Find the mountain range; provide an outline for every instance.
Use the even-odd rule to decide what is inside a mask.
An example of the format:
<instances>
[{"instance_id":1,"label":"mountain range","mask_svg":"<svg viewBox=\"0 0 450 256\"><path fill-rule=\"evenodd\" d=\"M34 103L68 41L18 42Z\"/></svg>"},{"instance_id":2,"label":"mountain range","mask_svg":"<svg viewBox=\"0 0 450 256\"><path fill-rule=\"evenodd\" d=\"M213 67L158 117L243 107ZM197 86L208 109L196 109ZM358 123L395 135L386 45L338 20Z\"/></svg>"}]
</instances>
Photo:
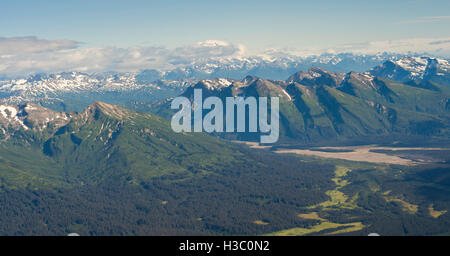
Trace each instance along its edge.
<instances>
[{"instance_id":1,"label":"mountain range","mask_svg":"<svg viewBox=\"0 0 450 256\"><path fill-rule=\"evenodd\" d=\"M152 102L179 95L189 86L203 79L225 78L230 79L241 79L247 76L254 76L271 80L284 80L297 71L306 71L312 67L319 68L338 73L359 72L369 71L373 75L395 81L408 82L415 80L418 66L424 70L428 59L435 59L426 57L403 57L399 55L388 54L368 55L342 54L324 54L319 56L301 57L290 56L278 57L257 57L237 59L222 59L206 62L199 60L187 67L169 71L153 70L146 70L136 73L122 73L112 72L91 74L76 72L67 72L55 74L35 74L28 77L8 80L4 79L0 81L0 101L5 103L18 104L33 102L60 111L81 111L92 102L96 100L117 104L128 107L136 102ZM436 59L436 66L448 67L448 60ZM408 69L403 70L402 66Z\"/></svg>"},{"instance_id":2,"label":"mountain range","mask_svg":"<svg viewBox=\"0 0 450 256\"><path fill-rule=\"evenodd\" d=\"M203 89L203 97L214 96L222 98L240 96L280 97L280 120L281 142L308 143L322 141L347 141L354 140L377 141L381 137L392 139L419 136L439 136L448 138L450 117L450 93L449 64L447 60L428 58L406 58L395 61L388 61L365 72L338 73L318 68L311 68L307 71L300 71L292 75L286 80L270 80L247 75L243 80L225 79L216 79L202 80L186 89L182 96L193 98L193 89ZM167 102L150 106L147 110L169 118L172 113ZM259 134L246 133L244 134L233 134L233 138L252 140Z\"/></svg>"},{"instance_id":3,"label":"mountain range","mask_svg":"<svg viewBox=\"0 0 450 256\"><path fill-rule=\"evenodd\" d=\"M230 96L278 96L281 100L281 141L312 142L324 140L350 140L370 136L440 136L448 134L450 99L450 65L448 60L425 57L404 57L397 60L391 59L364 72L355 72L339 73L315 67L289 75L286 80L272 80L250 75L241 80L230 78L221 78L197 80L193 79L147 81L143 78L150 71L144 71L138 74L127 73L123 74L110 73L104 74L87 74L74 72L49 75L35 75L28 78L3 82L0 88L0 93L5 104L20 104L34 103L59 111L81 111L95 100L116 104L135 110L154 113L169 118L172 112L166 100L181 94L191 98L194 88L204 89L203 97L214 95L223 98ZM232 134L231 138L250 139L256 138L258 134ZM2 113L6 113L7 108L3 107Z\"/></svg>"},{"instance_id":4,"label":"mountain range","mask_svg":"<svg viewBox=\"0 0 450 256\"><path fill-rule=\"evenodd\" d=\"M266 56L245 57L233 58L200 59L181 67L166 71L148 69L143 71L137 76L140 81L151 82L159 79L170 80L193 79L208 79L221 77L225 78L240 79L246 76L250 75L268 79L279 80L283 80L294 72L301 70L306 70L310 67L317 67L336 72L347 72L351 71L362 72L382 63L387 60L399 60L403 55L383 53L374 55L361 55L349 53L340 53L338 54L329 54L315 55L304 57L286 54L270 54Z\"/></svg>"},{"instance_id":5,"label":"mountain range","mask_svg":"<svg viewBox=\"0 0 450 256\"><path fill-rule=\"evenodd\" d=\"M77 72L66 72L68 73L50 74L51 75L42 74L32 75L25 79L17 79L4 81L0 82L0 94L3 102L13 104L20 104L32 102L58 110L82 111L87 106L96 100L101 100L117 104L132 101L153 101L162 99L176 95L182 92L186 86L190 84L189 80L177 81L158 80L152 83L142 83L136 78L136 74L129 73L121 74L115 73L93 74L88 74Z\"/></svg>"}]
</instances>

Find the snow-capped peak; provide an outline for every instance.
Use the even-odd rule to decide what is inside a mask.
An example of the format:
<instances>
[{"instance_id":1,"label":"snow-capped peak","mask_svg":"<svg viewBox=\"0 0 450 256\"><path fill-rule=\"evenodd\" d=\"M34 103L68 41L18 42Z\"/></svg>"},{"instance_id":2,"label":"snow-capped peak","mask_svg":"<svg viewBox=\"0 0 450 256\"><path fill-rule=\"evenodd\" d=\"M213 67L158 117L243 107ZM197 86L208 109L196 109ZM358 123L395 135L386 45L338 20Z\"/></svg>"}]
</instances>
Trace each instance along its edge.
<instances>
[{"instance_id":1,"label":"snow-capped peak","mask_svg":"<svg viewBox=\"0 0 450 256\"><path fill-rule=\"evenodd\" d=\"M429 58L425 57L405 57L393 62L405 70L411 72L411 75L414 76L418 77L422 77L425 71L429 61Z\"/></svg>"},{"instance_id":2,"label":"snow-capped peak","mask_svg":"<svg viewBox=\"0 0 450 256\"><path fill-rule=\"evenodd\" d=\"M381 65L375 67L370 70L370 74L388 79L397 81L402 82L407 82L411 80L418 80L425 79L429 80L436 76L447 77L449 76L450 66L449 61L445 59L426 57L404 57L397 60L393 60L387 61Z\"/></svg>"}]
</instances>

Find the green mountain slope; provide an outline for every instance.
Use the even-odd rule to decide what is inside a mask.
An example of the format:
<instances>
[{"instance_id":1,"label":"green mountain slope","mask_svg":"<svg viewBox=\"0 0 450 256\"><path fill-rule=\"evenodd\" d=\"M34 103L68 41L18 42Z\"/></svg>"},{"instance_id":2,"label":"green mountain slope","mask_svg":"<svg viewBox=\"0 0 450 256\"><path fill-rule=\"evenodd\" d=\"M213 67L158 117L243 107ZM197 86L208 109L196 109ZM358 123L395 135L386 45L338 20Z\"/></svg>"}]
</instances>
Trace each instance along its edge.
<instances>
[{"instance_id":1,"label":"green mountain slope","mask_svg":"<svg viewBox=\"0 0 450 256\"><path fill-rule=\"evenodd\" d=\"M56 129L52 127L29 129L20 128L11 133L7 133L0 145L0 175L2 184L6 186L32 186L89 183L97 183L106 179L123 180L133 184L137 184L155 177L168 176L175 176L181 179L209 174L242 161L242 154L235 150L234 146L215 137L199 133L179 134L172 132L168 121L155 115L138 113L105 103L95 102L79 114L74 114L70 121Z\"/></svg>"}]
</instances>

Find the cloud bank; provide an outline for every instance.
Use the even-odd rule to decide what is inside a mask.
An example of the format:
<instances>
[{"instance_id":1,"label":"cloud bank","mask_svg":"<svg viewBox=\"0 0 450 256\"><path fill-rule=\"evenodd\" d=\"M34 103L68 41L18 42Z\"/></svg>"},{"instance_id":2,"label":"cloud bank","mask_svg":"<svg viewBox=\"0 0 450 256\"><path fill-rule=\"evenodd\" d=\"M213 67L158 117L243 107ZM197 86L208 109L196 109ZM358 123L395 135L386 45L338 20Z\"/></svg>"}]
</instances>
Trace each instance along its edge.
<instances>
[{"instance_id":1,"label":"cloud bank","mask_svg":"<svg viewBox=\"0 0 450 256\"><path fill-rule=\"evenodd\" d=\"M150 68L166 70L189 64L195 61L207 61L208 59L223 58L240 58L245 54L245 50L243 46L220 41L211 40L181 47L170 49L162 47L136 46L127 48L109 47L82 47L81 43L69 40L45 40L34 37L14 37L10 38L0 38L0 76L14 76L23 75L31 73L72 71L91 72L116 71L122 72L131 71L137 71Z\"/></svg>"},{"instance_id":2,"label":"cloud bank","mask_svg":"<svg viewBox=\"0 0 450 256\"><path fill-rule=\"evenodd\" d=\"M0 37L0 55L4 55L22 53L28 54L32 53L36 53L56 51L61 50L78 48L80 44L79 42L71 40L49 40L39 39L33 36L27 37L12 37L10 38Z\"/></svg>"},{"instance_id":3,"label":"cloud bank","mask_svg":"<svg viewBox=\"0 0 450 256\"><path fill-rule=\"evenodd\" d=\"M382 52L386 52L404 54L428 54L438 56L446 57L446 58L450 56L450 37L445 38L420 38L399 40L377 41L358 44L354 44L346 45L339 47L335 49L331 49L331 51L342 52L351 52L359 54L376 54Z\"/></svg>"},{"instance_id":4,"label":"cloud bank","mask_svg":"<svg viewBox=\"0 0 450 256\"><path fill-rule=\"evenodd\" d=\"M221 59L241 59L245 57L267 57L271 59L279 59L285 57L298 57L331 53L375 54L383 52L399 53L403 54L420 53L446 57L450 57L450 38L437 38L433 39L425 38L402 40L369 42L357 44L344 45L328 49L268 49L260 53L249 53L243 45L214 40L210 40L193 44L170 49L165 47L137 46L125 48L111 47L83 47L82 43L71 40L47 40L34 37L0 37L0 76L11 77L43 72L49 73L67 71L94 72L114 71L123 72L134 72L145 69L153 69L168 70L188 65L199 61L206 62Z\"/></svg>"}]
</instances>

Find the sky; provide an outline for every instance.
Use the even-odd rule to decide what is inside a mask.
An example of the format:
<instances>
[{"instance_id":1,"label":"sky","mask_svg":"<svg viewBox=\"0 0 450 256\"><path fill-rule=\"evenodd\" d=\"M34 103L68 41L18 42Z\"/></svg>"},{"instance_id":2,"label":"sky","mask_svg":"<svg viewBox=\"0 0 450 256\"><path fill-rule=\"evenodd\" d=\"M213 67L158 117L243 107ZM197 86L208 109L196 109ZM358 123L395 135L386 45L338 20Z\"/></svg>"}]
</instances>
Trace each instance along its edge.
<instances>
[{"instance_id":1,"label":"sky","mask_svg":"<svg viewBox=\"0 0 450 256\"><path fill-rule=\"evenodd\" d=\"M394 51L402 53L407 51L424 52L446 57L450 57L450 0L380 0L376 1L360 0L329 0L305 1L295 0L259 1L247 0L210 1L196 0L187 1L175 0L153 1L120 1L116 0L100 1L71 0L59 1L42 0L38 1L0 1L0 74L31 72L35 70L50 71L61 65L61 58L68 58L76 63L72 68L82 70L100 70L108 68L116 68L122 70L135 69L140 66L162 68L167 61L186 62L195 57L221 56L236 57L278 52L300 55L319 54L325 52L351 52L371 54L384 51ZM131 58L128 65L118 67L113 64L124 58Z\"/></svg>"}]
</instances>

